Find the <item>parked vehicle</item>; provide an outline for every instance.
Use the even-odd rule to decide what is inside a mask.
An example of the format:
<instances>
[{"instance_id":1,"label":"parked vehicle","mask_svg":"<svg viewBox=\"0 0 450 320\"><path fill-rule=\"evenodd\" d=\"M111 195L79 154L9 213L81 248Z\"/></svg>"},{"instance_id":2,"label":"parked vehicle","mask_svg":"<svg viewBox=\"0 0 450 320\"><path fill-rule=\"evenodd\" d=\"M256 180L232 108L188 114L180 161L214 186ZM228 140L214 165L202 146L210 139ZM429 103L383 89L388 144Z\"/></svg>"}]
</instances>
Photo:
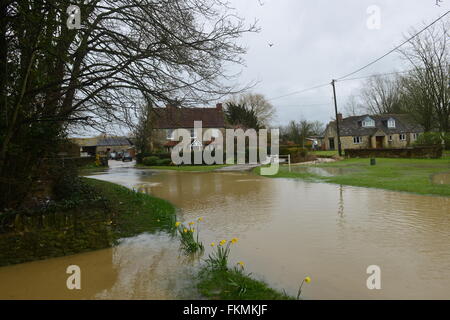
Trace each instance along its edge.
<instances>
[{"instance_id":1,"label":"parked vehicle","mask_svg":"<svg viewBox=\"0 0 450 320\"><path fill-rule=\"evenodd\" d=\"M123 162L128 161L132 161L133 159L131 155L129 154L131 153L127 153L127 152L123 154L122 159Z\"/></svg>"},{"instance_id":2,"label":"parked vehicle","mask_svg":"<svg viewBox=\"0 0 450 320\"><path fill-rule=\"evenodd\" d=\"M109 155L109 159L114 160L116 159L117 153L115 152L111 152Z\"/></svg>"}]
</instances>

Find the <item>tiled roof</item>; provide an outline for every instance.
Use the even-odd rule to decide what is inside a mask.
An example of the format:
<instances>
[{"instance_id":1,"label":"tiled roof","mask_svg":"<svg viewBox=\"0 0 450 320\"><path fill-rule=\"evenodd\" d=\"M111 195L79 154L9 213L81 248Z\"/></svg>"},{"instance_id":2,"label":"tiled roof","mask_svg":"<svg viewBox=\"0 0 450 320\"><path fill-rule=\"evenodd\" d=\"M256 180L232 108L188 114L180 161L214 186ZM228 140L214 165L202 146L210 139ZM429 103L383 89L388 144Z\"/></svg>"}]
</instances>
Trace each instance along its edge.
<instances>
[{"instance_id":1,"label":"tiled roof","mask_svg":"<svg viewBox=\"0 0 450 320\"><path fill-rule=\"evenodd\" d=\"M70 140L80 146L86 147L91 146L116 146L133 145L131 141L128 138L124 137L95 137L91 138L74 138Z\"/></svg>"},{"instance_id":2,"label":"tiled roof","mask_svg":"<svg viewBox=\"0 0 450 320\"><path fill-rule=\"evenodd\" d=\"M418 133L423 132L423 128L419 125L415 124L408 114L392 114L370 115L366 115L346 117L339 122L341 136L370 136L374 134L379 130L383 131L386 135L401 133ZM363 121L367 117L369 117L375 121L375 127L362 127L359 121ZM387 120L391 118L395 120L395 128L387 128ZM328 124L335 126L335 121L333 121Z\"/></svg>"},{"instance_id":3,"label":"tiled roof","mask_svg":"<svg viewBox=\"0 0 450 320\"><path fill-rule=\"evenodd\" d=\"M154 108L154 122L153 127L156 129L165 129L188 128L194 128L194 121L202 121L202 128L221 128L225 127L225 118L222 110L218 108L196 108L174 107L167 107L163 108Z\"/></svg>"},{"instance_id":4,"label":"tiled roof","mask_svg":"<svg viewBox=\"0 0 450 320\"><path fill-rule=\"evenodd\" d=\"M131 146L132 144L128 138L124 137L100 137L97 142L97 146L120 146L129 145Z\"/></svg>"}]
</instances>

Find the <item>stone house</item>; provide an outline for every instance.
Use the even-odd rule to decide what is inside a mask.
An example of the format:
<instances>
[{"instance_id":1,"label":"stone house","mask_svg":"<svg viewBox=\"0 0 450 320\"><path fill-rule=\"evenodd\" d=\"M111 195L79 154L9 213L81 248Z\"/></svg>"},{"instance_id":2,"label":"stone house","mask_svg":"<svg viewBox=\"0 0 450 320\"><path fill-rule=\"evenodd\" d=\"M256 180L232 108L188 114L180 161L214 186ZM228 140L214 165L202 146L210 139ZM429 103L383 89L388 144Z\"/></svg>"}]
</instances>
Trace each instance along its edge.
<instances>
[{"instance_id":1,"label":"stone house","mask_svg":"<svg viewBox=\"0 0 450 320\"><path fill-rule=\"evenodd\" d=\"M180 142L174 139L174 129L188 129L191 133L191 146L202 148L210 144L214 138L219 137L219 130L224 138L225 136L225 118L221 102L215 108L179 107L172 105L168 105L163 108L153 108L153 127L151 141L151 149L164 149L168 151ZM203 134L206 129L211 129L212 140L208 141L203 141L203 137L197 137L194 128L194 121L202 121Z\"/></svg>"},{"instance_id":2,"label":"stone house","mask_svg":"<svg viewBox=\"0 0 450 320\"><path fill-rule=\"evenodd\" d=\"M423 128L413 122L409 115L403 114L391 114L369 115L354 116L343 118L342 114L338 114L338 118L340 130L341 146L343 150L348 149L379 148L403 148L409 146L417 140L418 135L423 132ZM336 121L331 121L327 126L324 133L324 138L322 146L325 150L337 150L338 146L336 125Z\"/></svg>"}]
</instances>

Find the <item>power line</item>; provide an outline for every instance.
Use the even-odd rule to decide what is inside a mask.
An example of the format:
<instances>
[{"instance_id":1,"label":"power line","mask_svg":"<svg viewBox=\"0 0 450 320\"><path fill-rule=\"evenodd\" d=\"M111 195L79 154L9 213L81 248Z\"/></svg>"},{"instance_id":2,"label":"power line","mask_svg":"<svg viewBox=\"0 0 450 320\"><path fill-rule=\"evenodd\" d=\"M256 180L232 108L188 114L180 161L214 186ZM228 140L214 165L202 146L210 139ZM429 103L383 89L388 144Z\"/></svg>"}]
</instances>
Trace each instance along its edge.
<instances>
[{"instance_id":1,"label":"power line","mask_svg":"<svg viewBox=\"0 0 450 320\"><path fill-rule=\"evenodd\" d=\"M316 89L327 86L330 84L328 83L324 84L322 84L311 87L297 91L293 92L283 95L268 99L268 101L272 101L273 100L282 98L297 94L299 94L308 91Z\"/></svg>"},{"instance_id":2,"label":"power line","mask_svg":"<svg viewBox=\"0 0 450 320\"><path fill-rule=\"evenodd\" d=\"M382 76L389 75L405 73L413 70L411 70L381 74L374 74L355 78L345 79L346 78L363 70L379 61L388 55L392 53L405 44L420 34L440 20L448 14L450 13L450 11L448 11L442 15L415 34L394 48L375 60L356 70L339 78L335 79L335 82L340 81L346 81L363 79L378 75ZM306 92L312 90L324 87L329 85L331 83L324 83L300 90L296 91L283 95L268 99L268 101L272 101L278 99L294 95Z\"/></svg>"},{"instance_id":3,"label":"power line","mask_svg":"<svg viewBox=\"0 0 450 320\"><path fill-rule=\"evenodd\" d=\"M415 70L416 69L412 69L408 70L394 72L384 73L376 73L364 76L352 78L345 79L339 80L339 83L340 82L345 81L349 81L356 80L365 79L377 76L387 76L397 74L401 74L410 72ZM336 82L338 82L338 81L337 79Z\"/></svg>"},{"instance_id":4,"label":"power line","mask_svg":"<svg viewBox=\"0 0 450 320\"><path fill-rule=\"evenodd\" d=\"M321 106L327 106L332 103L331 101L327 103L320 103L308 104L304 104L288 105L279 105L277 106L284 107L304 107Z\"/></svg>"},{"instance_id":5,"label":"power line","mask_svg":"<svg viewBox=\"0 0 450 320\"><path fill-rule=\"evenodd\" d=\"M374 64L395 51L405 44L407 43L433 25L448 14L449 12L450 14L450 10L449 10L431 23L409 38L397 46L380 57L360 68L346 75L336 79L337 80L341 80L350 76Z\"/></svg>"}]
</instances>

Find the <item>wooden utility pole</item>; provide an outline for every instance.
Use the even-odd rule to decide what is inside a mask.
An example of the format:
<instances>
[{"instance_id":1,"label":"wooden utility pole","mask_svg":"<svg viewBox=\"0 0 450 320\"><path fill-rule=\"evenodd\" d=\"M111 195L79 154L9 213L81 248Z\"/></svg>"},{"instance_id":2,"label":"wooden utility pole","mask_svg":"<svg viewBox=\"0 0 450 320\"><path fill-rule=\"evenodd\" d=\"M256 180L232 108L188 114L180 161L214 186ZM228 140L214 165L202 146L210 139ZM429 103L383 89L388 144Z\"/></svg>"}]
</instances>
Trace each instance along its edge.
<instances>
[{"instance_id":1,"label":"wooden utility pole","mask_svg":"<svg viewBox=\"0 0 450 320\"><path fill-rule=\"evenodd\" d=\"M331 84L333 88L334 102L335 110L336 124L337 136L338 148L338 152L339 156L342 156L341 142L340 137L340 133L339 120L337 108L337 103L335 85L335 80L333 79L331 83Z\"/></svg>"}]
</instances>

